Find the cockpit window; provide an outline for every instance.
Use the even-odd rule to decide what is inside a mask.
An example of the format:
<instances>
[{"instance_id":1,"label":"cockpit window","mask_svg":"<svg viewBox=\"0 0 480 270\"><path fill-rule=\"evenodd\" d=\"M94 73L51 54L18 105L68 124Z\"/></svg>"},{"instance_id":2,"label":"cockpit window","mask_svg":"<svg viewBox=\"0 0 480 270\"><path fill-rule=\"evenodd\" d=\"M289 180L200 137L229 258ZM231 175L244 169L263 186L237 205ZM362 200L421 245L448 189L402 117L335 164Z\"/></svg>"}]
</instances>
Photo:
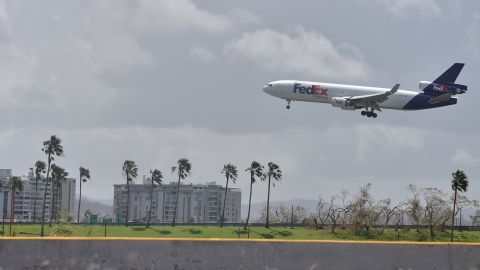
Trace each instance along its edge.
<instances>
[{"instance_id":1,"label":"cockpit window","mask_svg":"<svg viewBox=\"0 0 480 270\"><path fill-rule=\"evenodd\" d=\"M268 87L272 87L273 85L274 84L270 83L266 85L268 85Z\"/></svg>"}]
</instances>

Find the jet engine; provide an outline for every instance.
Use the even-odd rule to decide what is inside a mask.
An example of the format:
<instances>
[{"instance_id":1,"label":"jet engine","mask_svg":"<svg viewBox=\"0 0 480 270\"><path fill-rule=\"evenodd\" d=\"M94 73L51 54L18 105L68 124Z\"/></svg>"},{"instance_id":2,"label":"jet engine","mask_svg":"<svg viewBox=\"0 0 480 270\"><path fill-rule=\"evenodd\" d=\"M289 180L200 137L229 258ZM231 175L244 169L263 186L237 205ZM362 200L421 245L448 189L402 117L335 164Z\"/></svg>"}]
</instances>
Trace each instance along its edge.
<instances>
[{"instance_id":1,"label":"jet engine","mask_svg":"<svg viewBox=\"0 0 480 270\"><path fill-rule=\"evenodd\" d=\"M340 97L333 97L331 101L333 107L338 107L344 110L355 110L355 105L350 102L348 98Z\"/></svg>"}]
</instances>

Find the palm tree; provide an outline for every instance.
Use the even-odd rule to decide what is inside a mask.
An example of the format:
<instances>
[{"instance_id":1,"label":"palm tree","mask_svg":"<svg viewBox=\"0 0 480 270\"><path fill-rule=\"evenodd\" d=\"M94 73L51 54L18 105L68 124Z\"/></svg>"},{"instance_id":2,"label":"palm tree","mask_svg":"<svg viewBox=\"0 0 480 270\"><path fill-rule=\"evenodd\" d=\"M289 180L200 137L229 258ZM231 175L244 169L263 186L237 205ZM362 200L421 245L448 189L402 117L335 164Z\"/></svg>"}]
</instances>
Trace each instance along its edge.
<instances>
[{"instance_id":1,"label":"palm tree","mask_svg":"<svg viewBox=\"0 0 480 270\"><path fill-rule=\"evenodd\" d=\"M264 168L261 164L256 161L252 161L251 166L244 171L246 171L250 172L250 189L249 204L247 218L244 229L246 230L249 222L250 213L251 207L251 201L253 184L256 182L255 176L261 178L263 174L263 170Z\"/></svg>"},{"instance_id":2,"label":"palm tree","mask_svg":"<svg viewBox=\"0 0 480 270\"><path fill-rule=\"evenodd\" d=\"M453 232L454 228L455 212L457 197L457 193L458 191L462 192L462 193L467 191L468 185L469 184L468 179L464 172L460 170L455 171L457 172L452 173L452 177L453 177L451 186L453 191L454 191L454 200L452 216L451 237L451 242L453 242Z\"/></svg>"},{"instance_id":3,"label":"palm tree","mask_svg":"<svg viewBox=\"0 0 480 270\"><path fill-rule=\"evenodd\" d=\"M68 172L65 171L65 169L53 163L51 167L52 171L52 191L53 189L52 196L52 213L50 217L50 221L51 223L54 218L55 222L58 218L58 202L60 199L60 189L63 182L64 180L65 182L67 175L68 177Z\"/></svg>"},{"instance_id":4,"label":"palm tree","mask_svg":"<svg viewBox=\"0 0 480 270\"><path fill-rule=\"evenodd\" d=\"M151 182L151 186L150 199L151 197L150 203L148 221L146 227L148 228L150 224L151 219L151 215L153 202L153 191L155 184L161 185L163 177L163 176L160 170L156 169L152 170L154 171L150 170L151 176L150 178Z\"/></svg>"},{"instance_id":5,"label":"palm tree","mask_svg":"<svg viewBox=\"0 0 480 270\"><path fill-rule=\"evenodd\" d=\"M50 170L52 161L54 161L54 157L57 156L62 156L63 154L63 147L61 144L61 139L57 137L53 134L50 139L50 140L43 142L43 146L42 150L47 156L47 178L45 184L43 204L42 218L41 225L41 235L43 238L44 234L44 221L45 217L46 199L46 195L48 187ZM53 196L53 184L52 187L52 192L51 196Z\"/></svg>"},{"instance_id":6,"label":"palm tree","mask_svg":"<svg viewBox=\"0 0 480 270\"><path fill-rule=\"evenodd\" d=\"M33 224L37 223L36 222L36 209L38 193L37 191L38 185L38 181L41 180L41 177L43 173L45 173L46 164L42 161L37 161L35 164L35 190L34 207L33 220Z\"/></svg>"},{"instance_id":7,"label":"palm tree","mask_svg":"<svg viewBox=\"0 0 480 270\"><path fill-rule=\"evenodd\" d=\"M9 231L9 235L12 236L12 228L14 220L15 197L16 190L22 191L23 189L23 184L22 180L18 177L15 176L11 178L9 185L9 187L11 191L11 205L10 218Z\"/></svg>"},{"instance_id":8,"label":"palm tree","mask_svg":"<svg viewBox=\"0 0 480 270\"><path fill-rule=\"evenodd\" d=\"M176 216L178 201L179 194L180 182L181 180L186 178L187 176L191 174L191 165L188 159L184 158L182 158L177 161L178 166L173 166L171 169L172 173L177 172L178 178L177 190L176 199L174 210L174 214L173 218L172 227L174 227L175 226Z\"/></svg>"},{"instance_id":9,"label":"palm tree","mask_svg":"<svg viewBox=\"0 0 480 270\"><path fill-rule=\"evenodd\" d=\"M270 193L271 179L273 178L274 181L280 181L282 177L282 171L280 170L278 165L272 162L268 162L268 170L265 174L265 176L261 179L264 180L268 177L268 189L267 202L266 223L266 228L269 228L269 205ZM275 187L275 183L273 183L274 188Z\"/></svg>"},{"instance_id":10,"label":"palm tree","mask_svg":"<svg viewBox=\"0 0 480 270\"><path fill-rule=\"evenodd\" d=\"M90 181L90 174L89 170L82 167L80 167L79 170L80 174L79 178L80 186L79 200L77 216L77 223L80 223L80 211L81 205L82 187L82 182L86 183L89 179Z\"/></svg>"},{"instance_id":11,"label":"palm tree","mask_svg":"<svg viewBox=\"0 0 480 270\"><path fill-rule=\"evenodd\" d=\"M221 223L220 227L224 227L223 226L225 219L225 208L226 200L228 189L228 185L230 178L234 184L237 181L238 173L236 166L232 164L228 163L229 164L224 165L223 169L221 173L225 175L226 179L226 185L224 194L223 207L221 219Z\"/></svg>"},{"instance_id":12,"label":"palm tree","mask_svg":"<svg viewBox=\"0 0 480 270\"><path fill-rule=\"evenodd\" d=\"M137 177L138 171L137 165L136 165L134 161L130 160L125 160L122 169L123 178L126 180L127 184L127 206L125 220L125 225L127 228L128 224L128 220L129 204L129 184Z\"/></svg>"}]
</instances>

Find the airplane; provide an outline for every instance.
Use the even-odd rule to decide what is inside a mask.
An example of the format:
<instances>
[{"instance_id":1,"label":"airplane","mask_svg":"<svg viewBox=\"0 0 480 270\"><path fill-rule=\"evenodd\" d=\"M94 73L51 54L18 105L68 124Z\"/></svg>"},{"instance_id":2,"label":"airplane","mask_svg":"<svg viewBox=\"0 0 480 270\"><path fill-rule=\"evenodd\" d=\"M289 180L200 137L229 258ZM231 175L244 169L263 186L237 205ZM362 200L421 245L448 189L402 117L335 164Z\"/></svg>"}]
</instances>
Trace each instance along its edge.
<instances>
[{"instance_id":1,"label":"airplane","mask_svg":"<svg viewBox=\"0 0 480 270\"><path fill-rule=\"evenodd\" d=\"M464 67L465 63L455 63L441 75L432 82L426 81L420 81L419 88L420 92L404 90L399 90L400 84L396 84L392 89L384 88L370 87L305 81L285 80L274 81L269 83L262 88L264 92L275 97L286 100L287 104L286 108L290 110L290 105L292 101L301 101L323 103L327 103L335 107L345 110L350 110L363 109L360 115L376 118L378 114L374 111L383 111L380 109L409 110L417 110L428 109L457 104L457 99L454 95L466 93L467 89L467 85L455 84L456 79Z\"/></svg>"}]
</instances>

